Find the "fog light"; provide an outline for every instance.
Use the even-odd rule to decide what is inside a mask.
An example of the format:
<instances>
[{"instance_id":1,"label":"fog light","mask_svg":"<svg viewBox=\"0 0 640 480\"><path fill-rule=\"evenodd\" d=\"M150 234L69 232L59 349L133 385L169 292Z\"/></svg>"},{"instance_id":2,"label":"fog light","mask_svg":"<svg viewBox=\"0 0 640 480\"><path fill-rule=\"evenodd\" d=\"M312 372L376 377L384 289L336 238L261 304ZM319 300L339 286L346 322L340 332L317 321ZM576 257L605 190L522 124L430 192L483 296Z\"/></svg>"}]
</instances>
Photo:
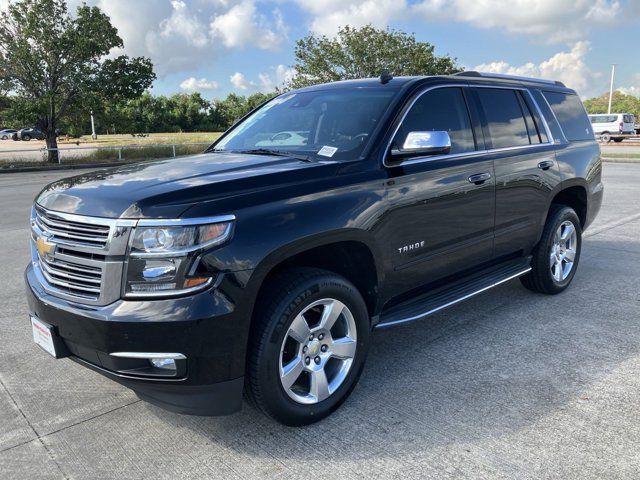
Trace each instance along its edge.
<instances>
[{"instance_id":1,"label":"fog light","mask_svg":"<svg viewBox=\"0 0 640 480\"><path fill-rule=\"evenodd\" d=\"M174 359L168 358L151 358L149 360L152 366L156 368L165 370L176 371L176 364Z\"/></svg>"}]
</instances>

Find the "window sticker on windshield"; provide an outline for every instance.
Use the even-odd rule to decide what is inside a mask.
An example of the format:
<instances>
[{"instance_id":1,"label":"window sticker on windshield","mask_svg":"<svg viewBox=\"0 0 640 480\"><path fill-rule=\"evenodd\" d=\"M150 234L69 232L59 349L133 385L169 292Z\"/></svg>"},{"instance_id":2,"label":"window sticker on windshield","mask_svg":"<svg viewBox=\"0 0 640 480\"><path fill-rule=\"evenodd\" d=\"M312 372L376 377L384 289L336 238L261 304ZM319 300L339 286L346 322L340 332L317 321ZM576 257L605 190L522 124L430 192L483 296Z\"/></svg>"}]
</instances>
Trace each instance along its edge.
<instances>
[{"instance_id":1,"label":"window sticker on windshield","mask_svg":"<svg viewBox=\"0 0 640 480\"><path fill-rule=\"evenodd\" d=\"M336 147L327 146L325 145L319 150L317 154L322 156L331 157L337 152L338 148Z\"/></svg>"}]
</instances>

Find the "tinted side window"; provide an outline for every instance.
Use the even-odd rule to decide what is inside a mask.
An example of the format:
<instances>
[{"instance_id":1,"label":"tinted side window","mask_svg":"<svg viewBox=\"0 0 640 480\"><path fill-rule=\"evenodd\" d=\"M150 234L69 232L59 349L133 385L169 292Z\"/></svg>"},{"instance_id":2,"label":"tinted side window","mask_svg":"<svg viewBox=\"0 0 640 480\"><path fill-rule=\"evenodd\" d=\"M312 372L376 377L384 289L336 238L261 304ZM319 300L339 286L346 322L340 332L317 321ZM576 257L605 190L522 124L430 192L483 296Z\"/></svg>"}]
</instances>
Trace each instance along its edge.
<instances>
[{"instance_id":1,"label":"tinted side window","mask_svg":"<svg viewBox=\"0 0 640 480\"><path fill-rule=\"evenodd\" d=\"M570 141L587 140L592 140L594 136L592 128L582 103L577 95L554 92L544 92L544 95L557 118L562 128L566 138Z\"/></svg>"},{"instance_id":2,"label":"tinted side window","mask_svg":"<svg viewBox=\"0 0 640 480\"><path fill-rule=\"evenodd\" d=\"M405 117L395 139L396 146L402 146L408 133L414 131L448 131L451 141L451 153L461 153L475 150L475 143L469 115L463 94L460 88L438 88L427 92L418 98Z\"/></svg>"},{"instance_id":3,"label":"tinted side window","mask_svg":"<svg viewBox=\"0 0 640 480\"><path fill-rule=\"evenodd\" d=\"M523 114L516 91L507 89L501 89L479 88L478 93L483 110L485 114L492 145L492 148L500 148L529 145L530 141L526 123Z\"/></svg>"}]
</instances>

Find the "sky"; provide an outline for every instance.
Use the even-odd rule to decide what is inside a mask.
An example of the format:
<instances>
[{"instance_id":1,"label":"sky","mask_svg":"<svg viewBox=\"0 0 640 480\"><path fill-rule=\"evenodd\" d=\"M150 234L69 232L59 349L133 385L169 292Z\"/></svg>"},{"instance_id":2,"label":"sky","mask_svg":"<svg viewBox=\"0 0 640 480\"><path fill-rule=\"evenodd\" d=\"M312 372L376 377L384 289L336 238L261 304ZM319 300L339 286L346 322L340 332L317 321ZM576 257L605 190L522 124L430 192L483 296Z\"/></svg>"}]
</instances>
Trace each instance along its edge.
<instances>
[{"instance_id":1,"label":"sky","mask_svg":"<svg viewBox=\"0 0 640 480\"><path fill-rule=\"evenodd\" d=\"M640 61L637 56L640 39L640 0L85 0L89 4L99 6L109 15L124 41L125 53L135 56L143 55L152 59L158 77L152 91L157 94L199 91L207 98L221 98L232 92L243 94L272 90L293 75L295 41L311 33L333 36L341 25L388 27L414 33L418 40L434 44L437 54L450 54L466 69L548 78L565 82L585 99L608 91L612 63L617 64L615 88L640 97ZM70 11L82 0L68 0ZM7 0L0 0L0 8L7 4Z\"/></svg>"}]
</instances>

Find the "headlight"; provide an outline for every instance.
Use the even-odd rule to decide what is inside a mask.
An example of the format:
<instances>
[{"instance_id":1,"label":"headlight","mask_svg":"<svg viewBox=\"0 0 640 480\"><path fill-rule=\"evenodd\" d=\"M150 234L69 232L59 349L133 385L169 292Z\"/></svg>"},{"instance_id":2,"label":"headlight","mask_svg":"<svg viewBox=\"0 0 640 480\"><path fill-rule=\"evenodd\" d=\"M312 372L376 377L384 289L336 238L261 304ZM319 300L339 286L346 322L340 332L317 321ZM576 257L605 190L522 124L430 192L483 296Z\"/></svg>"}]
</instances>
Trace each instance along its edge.
<instances>
[{"instance_id":1,"label":"headlight","mask_svg":"<svg viewBox=\"0 0 640 480\"><path fill-rule=\"evenodd\" d=\"M201 250L224 243L232 236L233 216L212 219L210 224L204 219L182 220L140 220L132 233L124 291L125 297L177 296L205 288L212 283L213 279L210 275L198 273L193 260Z\"/></svg>"}]
</instances>

